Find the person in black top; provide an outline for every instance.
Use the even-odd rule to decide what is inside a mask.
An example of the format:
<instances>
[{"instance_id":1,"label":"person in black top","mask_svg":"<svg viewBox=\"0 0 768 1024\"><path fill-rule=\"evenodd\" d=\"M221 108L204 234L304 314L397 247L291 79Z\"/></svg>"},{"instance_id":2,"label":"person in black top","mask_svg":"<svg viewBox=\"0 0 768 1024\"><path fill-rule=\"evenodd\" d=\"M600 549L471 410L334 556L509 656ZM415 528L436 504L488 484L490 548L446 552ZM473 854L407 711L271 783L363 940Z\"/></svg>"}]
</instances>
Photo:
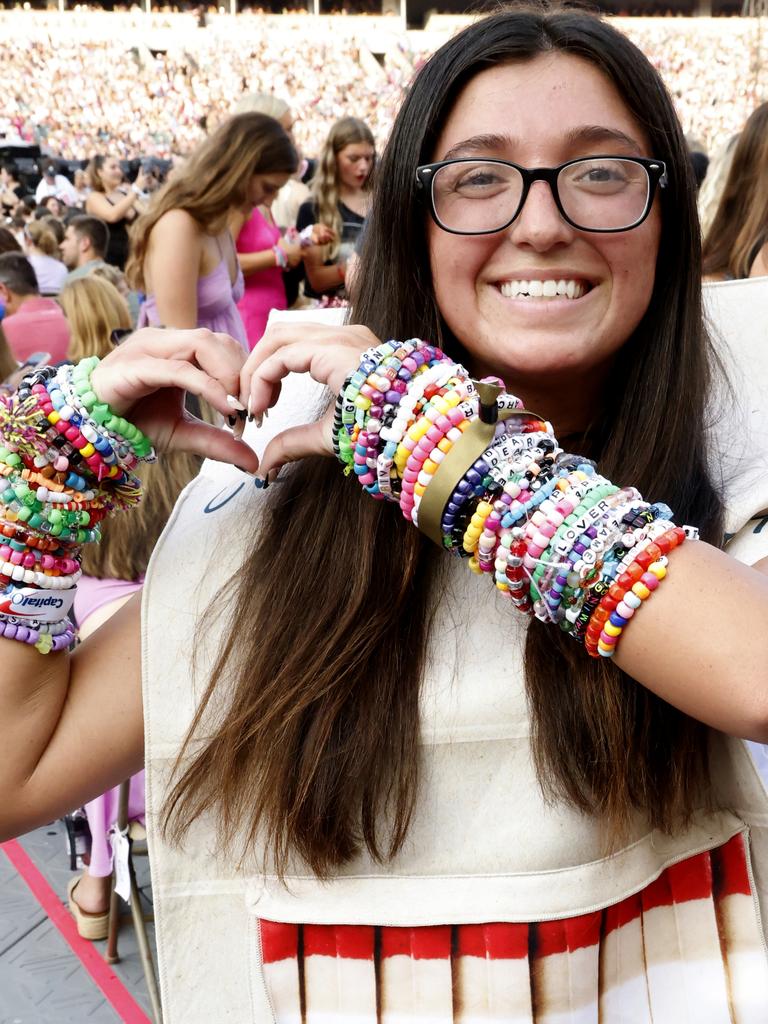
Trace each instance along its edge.
<instances>
[{"instance_id":1,"label":"person in black top","mask_svg":"<svg viewBox=\"0 0 768 1024\"><path fill-rule=\"evenodd\" d=\"M335 231L336 241L330 245L308 249L304 259L306 273L305 294L311 298L343 296L347 262L354 251L368 210L376 154L373 136L366 123L348 116L336 122L331 129L320 156L315 174L311 183L312 199L302 204L297 215L297 227L299 231L311 224L322 223Z\"/></svg>"},{"instance_id":2,"label":"person in black top","mask_svg":"<svg viewBox=\"0 0 768 1024\"><path fill-rule=\"evenodd\" d=\"M92 190L87 197L85 205L86 213L107 223L109 228L109 245L105 260L124 271L129 249L128 227L144 209L141 199L145 195L150 176L141 170L132 186L123 182L123 172L117 159L109 156L98 155L92 159L87 169L88 177Z\"/></svg>"}]
</instances>

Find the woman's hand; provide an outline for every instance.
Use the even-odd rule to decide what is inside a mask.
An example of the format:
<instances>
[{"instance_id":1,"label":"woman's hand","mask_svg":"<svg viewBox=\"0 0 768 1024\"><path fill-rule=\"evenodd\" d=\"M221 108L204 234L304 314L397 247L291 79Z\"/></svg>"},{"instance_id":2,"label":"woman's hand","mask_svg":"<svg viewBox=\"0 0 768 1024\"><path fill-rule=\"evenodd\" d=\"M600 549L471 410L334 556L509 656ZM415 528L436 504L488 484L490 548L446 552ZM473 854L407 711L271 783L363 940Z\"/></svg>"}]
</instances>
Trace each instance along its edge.
<instances>
[{"instance_id":1,"label":"woman's hand","mask_svg":"<svg viewBox=\"0 0 768 1024\"><path fill-rule=\"evenodd\" d=\"M365 350L378 344L379 340L368 328L358 325L337 327L308 323L299 323L295 325L277 324L270 327L248 358L240 373L240 399L252 415L258 418L278 401L282 380L290 373L309 373L314 380L327 386L334 396L340 391L347 376L356 369ZM275 436L269 443L262 457L260 472L263 476L289 462L295 461L309 455L333 455L332 438L333 408L332 404L320 420L290 428Z\"/></svg>"},{"instance_id":2,"label":"woman's hand","mask_svg":"<svg viewBox=\"0 0 768 1024\"><path fill-rule=\"evenodd\" d=\"M312 245L326 245L336 240L336 233L333 228L321 223L312 224Z\"/></svg>"},{"instance_id":3,"label":"woman's hand","mask_svg":"<svg viewBox=\"0 0 768 1024\"><path fill-rule=\"evenodd\" d=\"M188 451L220 461L234 464L254 473L259 469L258 459L250 447L227 431L196 419L184 409L184 395L187 391L205 400L226 418L236 412L226 396L237 396L240 391L240 375L247 357L240 344L227 335L214 333L204 329L186 330L146 328L134 333L99 364L92 374L93 388L100 400L141 429L151 440L159 452L170 450Z\"/></svg>"},{"instance_id":4,"label":"woman's hand","mask_svg":"<svg viewBox=\"0 0 768 1024\"><path fill-rule=\"evenodd\" d=\"M147 192L150 185L152 176L147 172L140 170L134 182L134 187L142 192Z\"/></svg>"},{"instance_id":5,"label":"woman's hand","mask_svg":"<svg viewBox=\"0 0 768 1024\"><path fill-rule=\"evenodd\" d=\"M278 242L278 244L285 254L289 268L295 268L301 261L303 256L300 243L289 241L282 237Z\"/></svg>"}]
</instances>

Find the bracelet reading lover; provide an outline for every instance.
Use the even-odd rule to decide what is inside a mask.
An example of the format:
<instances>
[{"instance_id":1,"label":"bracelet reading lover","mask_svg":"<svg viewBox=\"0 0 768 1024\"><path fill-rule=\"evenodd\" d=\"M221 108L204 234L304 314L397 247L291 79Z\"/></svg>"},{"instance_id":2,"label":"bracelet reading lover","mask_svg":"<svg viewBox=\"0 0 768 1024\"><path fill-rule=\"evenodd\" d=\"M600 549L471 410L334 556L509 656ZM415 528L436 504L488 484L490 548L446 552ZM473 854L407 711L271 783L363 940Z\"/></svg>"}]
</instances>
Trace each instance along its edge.
<instances>
[{"instance_id":1,"label":"bracelet reading lover","mask_svg":"<svg viewBox=\"0 0 768 1024\"><path fill-rule=\"evenodd\" d=\"M414 339L406 342L386 341L364 352L359 368L348 377L336 401L333 429L334 453L372 498L397 502L405 516L438 545L467 560L473 573L491 575L497 588L519 609L572 635L593 657L612 657L625 627L668 573L668 553L687 539L699 537L695 528L674 526L668 506L646 502L634 488L618 488L599 474L591 461L565 453L558 445L550 423L528 410L495 377L473 382L466 370L433 345Z\"/></svg>"}]
</instances>

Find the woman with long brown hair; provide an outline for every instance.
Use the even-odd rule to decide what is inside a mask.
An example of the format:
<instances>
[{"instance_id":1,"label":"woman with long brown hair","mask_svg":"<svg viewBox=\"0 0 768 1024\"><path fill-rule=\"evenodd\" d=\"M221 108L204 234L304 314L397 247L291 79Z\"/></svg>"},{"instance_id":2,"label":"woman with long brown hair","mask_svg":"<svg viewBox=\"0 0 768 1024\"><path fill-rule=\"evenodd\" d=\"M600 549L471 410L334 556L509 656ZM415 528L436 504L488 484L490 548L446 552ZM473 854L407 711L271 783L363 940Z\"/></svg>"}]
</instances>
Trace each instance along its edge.
<instances>
[{"instance_id":1,"label":"woman with long brown hair","mask_svg":"<svg viewBox=\"0 0 768 1024\"><path fill-rule=\"evenodd\" d=\"M130 603L75 655L44 671L28 641L5 644L0 714L8 726L0 804L3 835L34 826L99 780L116 781L146 753L149 830L164 1019L170 1023L215 1020L579 1021L758 1020L768 1001L768 969L760 910L768 896L766 797L740 738L768 740L768 545L751 518L768 503L768 459L759 429L752 446L732 404L714 436L706 428L720 369L702 314L700 249L693 184L682 130L660 77L632 43L597 17L570 9L522 7L476 22L437 51L413 82L386 146L361 258L352 326L273 326L245 362L234 341L200 332L140 332L96 368L72 370L75 394L114 425L127 416L162 449L191 447L246 471L208 468L186 492L153 558L142 604ZM293 371L316 380L320 408L302 399L290 427L272 438L259 462L242 440L184 417L180 388L257 419L277 402ZM85 756L61 779L82 733L82 707L108 670L114 682ZM36 390L46 410L70 377L62 370ZM34 404L31 381L18 400Z\"/></svg>"},{"instance_id":2,"label":"woman with long brown hair","mask_svg":"<svg viewBox=\"0 0 768 1024\"><path fill-rule=\"evenodd\" d=\"M85 212L102 220L109 225L109 243L105 257L107 262L124 270L129 253L129 229L143 210L149 176L141 169L133 183L127 183L120 162L113 156L100 154L93 157L86 168L86 176L90 190L85 199Z\"/></svg>"},{"instance_id":3,"label":"woman with long brown hair","mask_svg":"<svg viewBox=\"0 0 768 1024\"><path fill-rule=\"evenodd\" d=\"M704 240L703 249L703 270L706 280L724 280L754 276L753 269L768 240L768 103L764 103L750 115L735 144L729 170L717 208ZM763 273L768 272L768 267L764 266Z\"/></svg>"},{"instance_id":4,"label":"woman with long brown hair","mask_svg":"<svg viewBox=\"0 0 768 1024\"><path fill-rule=\"evenodd\" d=\"M334 231L334 239L330 244L308 250L304 258L306 275L305 294L311 298L343 295L347 265L354 252L369 208L376 154L373 135L365 122L353 117L346 117L337 121L330 130L319 157L311 185L312 198L300 206L296 225L299 232L316 222Z\"/></svg>"},{"instance_id":5,"label":"woman with long brown hair","mask_svg":"<svg viewBox=\"0 0 768 1024\"><path fill-rule=\"evenodd\" d=\"M247 349L247 337L236 305L243 295L243 278L229 224L235 212L247 217L258 204L275 195L298 165L296 152L286 132L273 118L257 113L244 113L230 118L202 143L152 200L150 208L132 229L132 252L126 275L131 286L147 294L139 324L160 324L179 328L202 327L224 332L238 339Z\"/></svg>"}]
</instances>

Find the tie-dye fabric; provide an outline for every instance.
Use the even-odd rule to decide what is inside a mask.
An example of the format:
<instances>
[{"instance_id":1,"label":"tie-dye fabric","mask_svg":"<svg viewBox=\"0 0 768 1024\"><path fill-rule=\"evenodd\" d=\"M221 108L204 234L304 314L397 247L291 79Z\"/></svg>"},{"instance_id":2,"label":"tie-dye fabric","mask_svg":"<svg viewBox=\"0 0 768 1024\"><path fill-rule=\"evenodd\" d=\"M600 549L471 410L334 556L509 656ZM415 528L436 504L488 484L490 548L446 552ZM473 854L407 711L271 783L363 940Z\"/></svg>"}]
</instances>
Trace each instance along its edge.
<instances>
[{"instance_id":1,"label":"tie-dye fabric","mask_svg":"<svg viewBox=\"0 0 768 1024\"><path fill-rule=\"evenodd\" d=\"M576 917L532 923L497 923L406 928L385 926L286 924L261 919L259 926L265 980L276 1024L548 1024L763 1024L768 1018L768 964L752 890L744 840L741 833L722 846L672 865L640 892L608 908Z\"/></svg>"}]
</instances>

